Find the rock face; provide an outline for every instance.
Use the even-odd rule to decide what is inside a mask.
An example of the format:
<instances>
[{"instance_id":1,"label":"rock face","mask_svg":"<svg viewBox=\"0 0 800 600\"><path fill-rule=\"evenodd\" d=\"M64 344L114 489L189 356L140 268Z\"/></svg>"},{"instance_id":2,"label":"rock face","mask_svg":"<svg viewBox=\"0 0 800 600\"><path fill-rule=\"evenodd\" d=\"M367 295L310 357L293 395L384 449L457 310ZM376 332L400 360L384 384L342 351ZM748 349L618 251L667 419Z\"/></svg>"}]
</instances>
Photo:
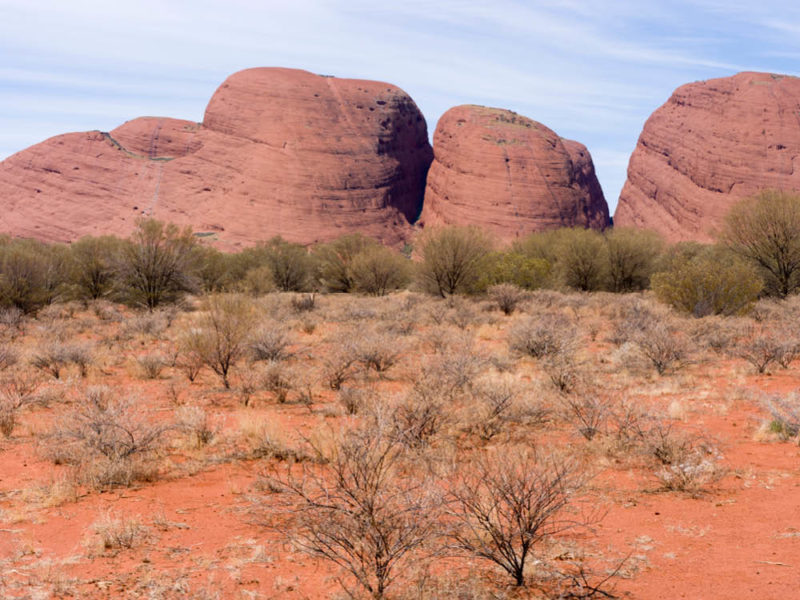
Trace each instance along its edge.
<instances>
[{"instance_id":1,"label":"rock face","mask_svg":"<svg viewBox=\"0 0 800 600\"><path fill-rule=\"evenodd\" d=\"M595 174L590 154L583 145L560 137L544 125L506 110L469 105L452 108L441 117L434 134L434 160L429 172L421 223L426 226L442 224L475 225L486 228L507 241L533 232L565 226L604 228L609 225L608 208Z\"/></svg>"},{"instance_id":2,"label":"rock face","mask_svg":"<svg viewBox=\"0 0 800 600\"><path fill-rule=\"evenodd\" d=\"M766 188L800 191L800 79L773 74L745 72L729 77L688 84L677 89L669 100L647 120L629 164L627 181L622 191L614 219L615 225L654 229L671 241L689 240L710 241L722 223L725 215L733 204Z\"/></svg>"},{"instance_id":3,"label":"rock face","mask_svg":"<svg viewBox=\"0 0 800 600\"><path fill-rule=\"evenodd\" d=\"M280 235L291 241L313 244L356 230L392 245L407 238L422 207L425 177L432 158L425 120L411 98L397 87L379 82L331 78L290 69L260 68L235 73L218 88L208 105L203 123L147 117L128 122L109 133L95 131L57 136L13 155L0 164L0 228L2 232L54 241L69 241L88 234L128 234L141 214L192 227L198 232L211 234L220 247L231 249Z\"/></svg>"}]
</instances>

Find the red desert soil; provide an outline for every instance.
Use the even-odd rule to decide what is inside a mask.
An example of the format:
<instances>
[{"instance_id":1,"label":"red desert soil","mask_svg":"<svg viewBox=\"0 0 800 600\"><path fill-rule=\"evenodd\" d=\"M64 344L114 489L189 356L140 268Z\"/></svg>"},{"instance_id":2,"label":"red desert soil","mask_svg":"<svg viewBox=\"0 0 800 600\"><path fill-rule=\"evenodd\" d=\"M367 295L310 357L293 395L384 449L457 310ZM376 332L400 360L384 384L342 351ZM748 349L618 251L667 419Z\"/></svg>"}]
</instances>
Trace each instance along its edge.
<instances>
[{"instance_id":1,"label":"red desert soil","mask_svg":"<svg viewBox=\"0 0 800 600\"><path fill-rule=\"evenodd\" d=\"M800 190L800 171L797 167L800 150L800 123L797 118L797 106L800 101L800 78L766 73L743 72L733 76L687 84L678 88L664 105L657 109L646 122L628 166L628 178L622 191L614 218L615 225L656 230L671 242L689 240L710 241L733 203L766 189Z\"/></svg>"},{"instance_id":2,"label":"red desert soil","mask_svg":"<svg viewBox=\"0 0 800 600\"><path fill-rule=\"evenodd\" d=\"M429 172L421 223L429 226L442 224L473 225L489 230L502 239L511 240L538 231L563 227L587 227L602 229L610 224L607 204L594 171L591 155L583 144L562 138L542 124L508 110L470 105L453 107L439 119L434 136L434 160Z\"/></svg>"},{"instance_id":3,"label":"red desert soil","mask_svg":"<svg viewBox=\"0 0 800 600\"><path fill-rule=\"evenodd\" d=\"M64 133L0 161L0 188L3 192L0 232L62 243L87 235L128 235L141 215L192 227L224 248L231 249L281 235L287 240L309 244L356 231L390 244L398 244L408 236L422 206L426 173L432 158L425 120L412 99L396 86L383 82L333 78L293 69L255 68L232 74L213 94L201 123L158 117L140 117L109 132Z\"/></svg>"},{"instance_id":4,"label":"red desert soil","mask_svg":"<svg viewBox=\"0 0 800 600\"><path fill-rule=\"evenodd\" d=\"M258 525L250 497L263 495L256 484L260 472L281 465L269 459L232 459L229 450L241 444L245 423L264 422L291 445L343 420L333 392L319 389L311 407L292 402L279 406L269 393L257 393L250 407L241 406L234 392L224 392L208 370L190 384L171 366L156 381L143 380L132 365L133 356L170 349L183 316L168 331L154 334L124 333L124 324L100 321L88 311L57 320L76 340L117 340L101 353L85 382L70 371L63 380L44 382L55 399L26 413L12 437L0 442L0 556L4 568L0 586L4 598L74 597L85 598L187 597L198 598L328 598L338 593L332 568L292 550L290 544ZM800 384L800 364L772 376L756 376L742 361L712 358L663 377L641 373L633 383L601 332L596 343L588 344L598 386L611 392L630 385L630 397L645 407L670 413L676 426L714 440L729 472L719 484L696 498L676 492L660 492L650 470L605 459L591 485L591 496L608 510L593 536L584 536L589 548L608 557L629 557L615 589L626 597L652 599L783 599L796 596L800 563L800 450L796 444L779 442L757 433L767 415L757 399L758 390L786 393ZM222 428L215 443L205 449L193 448L177 438L165 454L161 480L102 493L66 486L67 467L53 465L39 451L39 439L84 384L101 384L135 394L145 408L166 419L175 408L170 388L176 389L179 403L202 405ZM146 539L136 548L104 551L91 527L108 511L115 517L137 517L147 529ZM302 332L303 318L287 318L295 334L296 365L317 363L326 333L353 323L322 324L311 333ZM481 353L504 352L509 324L519 317L488 313L492 317L468 327ZM389 381L373 381L385 393L405 389L418 358L409 353ZM29 353L48 334L32 326L17 342ZM523 360L517 365L520 375L536 382L542 377L533 361ZM575 446L585 444L564 424L554 434ZM436 325L422 321L415 327L420 339ZM349 299L325 297L322 304L332 309ZM492 571L484 564L470 561L461 567ZM529 433L532 444L540 437Z\"/></svg>"}]
</instances>

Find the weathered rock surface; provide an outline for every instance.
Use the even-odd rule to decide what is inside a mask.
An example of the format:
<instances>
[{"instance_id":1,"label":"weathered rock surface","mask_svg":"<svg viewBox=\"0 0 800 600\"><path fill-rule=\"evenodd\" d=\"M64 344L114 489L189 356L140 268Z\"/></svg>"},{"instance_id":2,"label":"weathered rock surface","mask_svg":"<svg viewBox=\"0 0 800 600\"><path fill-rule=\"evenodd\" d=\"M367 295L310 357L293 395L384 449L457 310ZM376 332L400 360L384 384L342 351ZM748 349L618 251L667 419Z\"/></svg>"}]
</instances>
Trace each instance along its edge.
<instances>
[{"instance_id":1,"label":"weathered rock surface","mask_svg":"<svg viewBox=\"0 0 800 600\"><path fill-rule=\"evenodd\" d=\"M93 132L60 135L17 153L0 163L0 226L2 232L54 241L69 241L87 234L128 234L141 214L193 227L198 232L212 232L221 247L234 248L281 234L288 240L311 244L357 230L391 245L406 239L421 209L426 175L432 157L425 120L410 97L397 87L380 82L331 78L291 69L261 68L238 72L227 79L213 95L202 124L173 119L148 117L132 120L109 133Z\"/></svg>"},{"instance_id":2,"label":"weathered rock surface","mask_svg":"<svg viewBox=\"0 0 800 600\"><path fill-rule=\"evenodd\" d=\"M509 240L537 231L567 226L603 228L609 224L608 208L595 174L590 154L583 145L560 137L542 124L507 110L468 105L451 108L439 119L434 136L434 161L429 172L421 223L426 226L442 224L474 225L487 228L502 239Z\"/></svg>"},{"instance_id":3,"label":"weathered rock surface","mask_svg":"<svg viewBox=\"0 0 800 600\"><path fill-rule=\"evenodd\" d=\"M733 204L766 188L800 191L800 79L765 73L744 72L730 77L687 84L677 89L666 103L654 112L645 125L629 162L628 175L614 218L615 225L654 229L671 241L688 240L709 241L722 224L725 215Z\"/></svg>"}]
</instances>

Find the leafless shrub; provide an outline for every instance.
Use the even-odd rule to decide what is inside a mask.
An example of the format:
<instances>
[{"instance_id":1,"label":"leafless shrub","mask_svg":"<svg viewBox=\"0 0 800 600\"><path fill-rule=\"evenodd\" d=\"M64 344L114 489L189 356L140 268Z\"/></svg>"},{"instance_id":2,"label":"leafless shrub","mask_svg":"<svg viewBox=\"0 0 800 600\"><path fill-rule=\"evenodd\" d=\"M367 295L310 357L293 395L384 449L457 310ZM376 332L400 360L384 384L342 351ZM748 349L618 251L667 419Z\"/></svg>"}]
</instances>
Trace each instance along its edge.
<instances>
[{"instance_id":1,"label":"leafless shrub","mask_svg":"<svg viewBox=\"0 0 800 600\"><path fill-rule=\"evenodd\" d=\"M17 307L0 308L0 331L1 331L13 339L14 338L22 333L24 328L25 318L24 312Z\"/></svg>"},{"instance_id":2,"label":"leafless shrub","mask_svg":"<svg viewBox=\"0 0 800 600\"><path fill-rule=\"evenodd\" d=\"M56 341L49 343L38 350L31 360L33 366L59 379L64 368L70 364L76 364L82 377L87 375L88 367L92 364L93 360L91 347L87 344L75 343L69 344Z\"/></svg>"},{"instance_id":3,"label":"leafless shrub","mask_svg":"<svg viewBox=\"0 0 800 600\"><path fill-rule=\"evenodd\" d=\"M371 405L374 401L374 392L371 390L352 387L341 387L337 394L337 399L347 415L354 415L358 414Z\"/></svg>"},{"instance_id":4,"label":"leafless shrub","mask_svg":"<svg viewBox=\"0 0 800 600\"><path fill-rule=\"evenodd\" d=\"M137 357L136 362L140 371L145 379L151 379L151 380L160 378L163 369L167 366L168 362L164 355L157 353L151 353Z\"/></svg>"},{"instance_id":5,"label":"leafless shrub","mask_svg":"<svg viewBox=\"0 0 800 600\"><path fill-rule=\"evenodd\" d=\"M297 388L298 374L292 368L280 361L273 361L267 363L261 375L262 387L266 390L274 394L276 401L281 404L285 403L288 399L288 394Z\"/></svg>"},{"instance_id":6,"label":"leafless shrub","mask_svg":"<svg viewBox=\"0 0 800 600\"><path fill-rule=\"evenodd\" d=\"M504 283L492 286L487 290L490 298L504 314L509 315L513 313L519 304L525 300L526 296L525 291L513 284Z\"/></svg>"},{"instance_id":7,"label":"leafless shrub","mask_svg":"<svg viewBox=\"0 0 800 600\"><path fill-rule=\"evenodd\" d=\"M710 316L695 321L692 336L700 345L708 348L720 355L728 353L738 339L746 333L746 320L732 317Z\"/></svg>"},{"instance_id":8,"label":"leafless shrub","mask_svg":"<svg viewBox=\"0 0 800 600\"><path fill-rule=\"evenodd\" d=\"M373 328L363 332L355 342L358 359L366 369L372 369L379 374L383 374L397 364L405 348L404 342L396 336L385 330Z\"/></svg>"},{"instance_id":9,"label":"leafless shrub","mask_svg":"<svg viewBox=\"0 0 800 600\"><path fill-rule=\"evenodd\" d=\"M712 485L717 482L726 474L726 470L719 465L717 456L703 448L694 448L679 460L663 466L655 472L655 476L664 490L684 492L694 496L700 495Z\"/></svg>"},{"instance_id":10,"label":"leafless shrub","mask_svg":"<svg viewBox=\"0 0 800 600\"><path fill-rule=\"evenodd\" d=\"M759 374L764 374L770 365L778 361L784 349L784 342L780 336L768 330L763 330L759 331L752 331L743 339L738 342L731 352L734 356L744 359L752 365Z\"/></svg>"},{"instance_id":11,"label":"leafless shrub","mask_svg":"<svg viewBox=\"0 0 800 600\"><path fill-rule=\"evenodd\" d=\"M607 422L611 412L608 399L594 394L578 395L569 394L561 397L561 402L566 420L573 424L578 432L587 440L592 440L597 435L605 433L607 429Z\"/></svg>"},{"instance_id":12,"label":"leafless shrub","mask_svg":"<svg viewBox=\"0 0 800 600\"><path fill-rule=\"evenodd\" d=\"M291 305L296 313L313 311L316 307L317 298L316 293L313 292L291 297Z\"/></svg>"},{"instance_id":13,"label":"leafless shrub","mask_svg":"<svg viewBox=\"0 0 800 600\"><path fill-rule=\"evenodd\" d=\"M504 449L486 454L469 464L462 465L448 491L447 512L454 525L449 532L452 546L468 555L494 563L509 575L517 586L525 585L525 568L543 541L582 524L567 511L575 495L583 486L585 478L575 462L564 458L541 455L526 449L511 451Z\"/></svg>"},{"instance_id":14,"label":"leafless shrub","mask_svg":"<svg viewBox=\"0 0 800 600\"><path fill-rule=\"evenodd\" d=\"M191 382L195 381L205 363L203 356L195 349L192 338L194 334L190 330L179 340L179 346L181 349L176 357L175 365L186 377Z\"/></svg>"},{"instance_id":15,"label":"leafless shrub","mask_svg":"<svg viewBox=\"0 0 800 600\"><path fill-rule=\"evenodd\" d=\"M128 517L118 516L109 511L105 513L91 526L92 530L99 538L102 548L107 551L112 550L131 549L145 542L149 536L149 528L144 525L138 517Z\"/></svg>"},{"instance_id":16,"label":"leafless shrub","mask_svg":"<svg viewBox=\"0 0 800 600\"><path fill-rule=\"evenodd\" d=\"M417 386L414 390L397 401L394 405L390 417L391 433L392 437L407 448L416 449L427 447L446 425L452 421L452 411L445 402L445 398L433 389Z\"/></svg>"},{"instance_id":17,"label":"leafless shrub","mask_svg":"<svg viewBox=\"0 0 800 600\"><path fill-rule=\"evenodd\" d=\"M339 567L359 589L354 590L345 580L338 581L352 598L365 594L374 599L382 599L413 562L421 556L419 551L436 532L438 497L428 491L428 485L402 466L403 458L400 447L377 431L343 434L332 451L324 453L330 472L321 473L314 469L304 469L302 477L295 476L291 469L268 478L269 487L279 492L275 495L283 510L267 509L268 525L291 537L300 549Z\"/></svg>"},{"instance_id":18,"label":"leafless shrub","mask_svg":"<svg viewBox=\"0 0 800 600\"><path fill-rule=\"evenodd\" d=\"M509 376L486 376L473 386L472 393L473 402L467 408L470 416L467 422L468 430L478 435L480 439L487 441L491 440L502 431L511 417L515 408L515 404L520 394L520 388L517 380Z\"/></svg>"},{"instance_id":19,"label":"leafless shrub","mask_svg":"<svg viewBox=\"0 0 800 600\"><path fill-rule=\"evenodd\" d=\"M323 375L330 389L335 390L339 390L345 382L349 380L353 374L353 367L358 362L360 350L358 346L351 335L344 334L335 336L330 340L329 351L322 357L323 369Z\"/></svg>"},{"instance_id":20,"label":"leafless shrub","mask_svg":"<svg viewBox=\"0 0 800 600\"><path fill-rule=\"evenodd\" d=\"M173 317L169 311L165 310L158 310L151 312L145 312L139 313L125 321L122 331L123 335L129 336L140 335L157 338L163 334L169 327Z\"/></svg>"},{"instance_id":21,"label":"leafless shrub","mask_svg":"<svg viewBox=\"0 0 800 600\"><path fill-rule=\"evenodd\" d=\"M637 331L631 335L631 340L639 350L651 363L659 375L664 375L667 371L677 369L687 363L690 353L690 346L684 334L672 319L652 315L641 320Z\"/></svg>"},{"instance_id":22,"label":"leafless shrub","mask_svg":"<svg viewBox=\"0 0 800 600\"><path fill-rule=\"evenodd\" d=\"M19 354L16 348L12 345L8 343L0 342L0 370L4 370L14 366L19 360Z\"/></svg>"},{"instance_id":23,"label":"leafless shrub","mask_svg":"<svg viewBox=\"0 0 800 600\"><path fill-rule=\"evenodd\" d=\"M550 355L569 352L574 345L577 334L577 330L571 321L562 315L547 313L538 318L530 317L517 322L511 329L509 333L509 345L512 350L520 354L540 358Z\"/></svg>"},{"instance_id":24,"label":"leafless shrub","mask_svg":"<svg viewBox=\"0 0 800 600\"><path fill-rule=\"evenodd\" d=\"M85 394L71 410L58 420L49 436L51 458L55 461L79 466L81 479L96 488L103 489L120 485L126 486L135 481L149 479L154 476L153 466L149 462L161 446L165 433L173 427L168 424L155 424L150 422L135 399L118 397L109 387L89 387Z\"/></svg>"},{"instance_id":25,"label":"leafless shrub","mask_svg":"<svg viewBox=\"0 0 800 600\"><path fill-rule=\"evenodd\" d=\"M18 422L20 412L26 407L37 403L38 399L34 394L38 384L38 380L31 380L19 374L19 376L5 379L0 386L0 432L7 438L11 436ZM36 381L35 385L30 385L30 381Z\"/></svg>"},{"instance_id":26,"label":"leafless shrub","mask_svg":"<svg viewBox=\"0 0 800 600\"><path fill-rule=\"evenodd\" d=\"M584 375L583 369L581 364L572 348L567 347L562 350L549 354L542 359L540 364L553 386L559 391L565 393L571 393L578 387Z\"/></svg>"},{"instance_id":27,"label":"leafless shrub","mask_svg":"<svg viewBox=\"0 0 800 600\"><path fill-rule=\"evenodd\" d=\"M194 443L195 447L203 447L209 444L218 433L218 428L213 426L206 411L202 408L198 406L182 406L176 412L176 421L177 427L190 435Z\"/></svg>"},{"instance_id":28,"label":"leafless shrub","mask_svg":"<svg viewBox=\"0 0 800 600\"><path fill-rule=\"evenodd\" d=\"M772 416L772 420L769 425L770 430L785 440L796 438L800 435L800 398L795 392L784 397L774 395L766 399L766 404L768 409Z\"/></svg>"},{"instance_id":29,"label":"leafless shrub","mask_svg":"<svg viewBox=\"0 0 800 600\"><path fill-rule=\"evenodd\" d=\"M256 332L250 340L249 344L252 360L259 361L278 361L283 360L289 357L288 347L291 343L291 339L288 331L285 327L277 323L264 323Z\"/></svg>"}]
</instances>

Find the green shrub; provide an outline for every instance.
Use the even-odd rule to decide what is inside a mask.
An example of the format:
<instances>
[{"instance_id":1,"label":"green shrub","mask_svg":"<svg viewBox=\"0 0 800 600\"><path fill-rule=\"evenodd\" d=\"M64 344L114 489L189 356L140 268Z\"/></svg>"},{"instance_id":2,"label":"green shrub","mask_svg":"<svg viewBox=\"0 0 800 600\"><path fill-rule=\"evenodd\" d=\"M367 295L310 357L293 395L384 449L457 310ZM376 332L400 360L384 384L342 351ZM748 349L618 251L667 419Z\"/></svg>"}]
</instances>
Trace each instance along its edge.
<instances>
[{"instance_id":1,"label":"green shrub","mask_svg":"<svg viewBox=\"0 0 800 600\"><path fill-rule=\"evenodd\" d=\"M627 292L643 290L649 288L651 275L655 272L659 258L663 250L663 240L654 232L631 229L620 229L614 228L605 232L606 254L608 262L607 271L608 276L607 287L611 292Z\"/></svg>"},{"instance_id":2,"label":"green shrub","mask_svg":"<svg viewBox=\"0 0 800 600\"><path fill-rule=\"evenodd\" d=\"M658 299L679 310L700 317L711 315L735 315L744 313L752 306L763 286L763 282L751 265L722 248L689 243L676 246L667 259L665 269L651 277L651 286Z\"/></svg>"},{"instance_id":3,"label":"green shrub","mask_svg":"<svg viewBox=\"0 0 800 600\"><path fill-rule=\"evenodd\" d=\"M748 261L756 268L764 281L764 290L767 294L785 297L800 288L800 194L766 190L752 198L748 198L735 205L727 215L721 239L731 250Z\"/></svg>"},{"instance_id":4,"label":"green shrub","mask_svg":"<svg viewBox=\"0 0 800 600\"><path fill-rule=\"evenodd\" d=\"M487 261L492 248L492 242L483 231L474 227L463 227L451 226L445 228L426 230L418 241L422 260L418 270L419 283L426 291L444 297L458 293L471 293L478 290L481 277L487 266Z\"/></svg>"},{"instance_id":5,"label":"green shrub","mask_svg":"<svg viewBox=\"0 0 800 600\"><path fill-rule=\"evenodd\" d=\"M400 289L406 286L410 280L411 263L408 259L383 246L373 246L364 249L353 258L350 268L355 289L362 293L377 296L382 296L393 290Z\"/></svg>"},{"instance_id":6,"label":"green shrub","mask_svg":"<svg viewBox=\"0 0 800 600\"><path fill-rule=\"evenodd\" d=\"M546 259L533 257L512 250L501 252L494 252L490 254L487 260L488 265L481 283L481 287L489 287L501 284L511 284L518 287L531 290L543 287L548 283L552 270L552 266Z\"/></svg>"},{"instance_id":7,"label":"green shrub","mask_svg":"<svg viewBox=\"0 0 800 600\"><path fill-rule=\"evenodd\" d=\"M18 240L10 241L6 239L0 246L0 305L7 307L15 307L28 314L33 313L56 300L65 290L69 252L63 245L48 245L32 240Z\"/></svg>"},{"instance_id":8,"label":"green shrub","mask_svg":"<svg viewBox=\"0 0 800 600\"><path fill-rule=\"evenodd\" d=\"M344 235L329 243L317 246L313 252L318 264L318 273L319 281L326 290L332 292L342 292L346 293L354 291L356 284L352 270L352 264L355 258L364 251L380 247L377 242L358 233Z\"/></svg>"},{"instance_id":9,"label":"green shrub","mask_svg":"<svg viewBox=\"0 0 800 600\"><path fill-rule=\"evenodd\" d=\"M93 300L106 297L112 294L115 284L116 268L122 245L120 238L112 236L103 236L99 237L85 236L70 245L69 279L72 289L72 295L81 300Z\"/></svg>"}]
</instances>

